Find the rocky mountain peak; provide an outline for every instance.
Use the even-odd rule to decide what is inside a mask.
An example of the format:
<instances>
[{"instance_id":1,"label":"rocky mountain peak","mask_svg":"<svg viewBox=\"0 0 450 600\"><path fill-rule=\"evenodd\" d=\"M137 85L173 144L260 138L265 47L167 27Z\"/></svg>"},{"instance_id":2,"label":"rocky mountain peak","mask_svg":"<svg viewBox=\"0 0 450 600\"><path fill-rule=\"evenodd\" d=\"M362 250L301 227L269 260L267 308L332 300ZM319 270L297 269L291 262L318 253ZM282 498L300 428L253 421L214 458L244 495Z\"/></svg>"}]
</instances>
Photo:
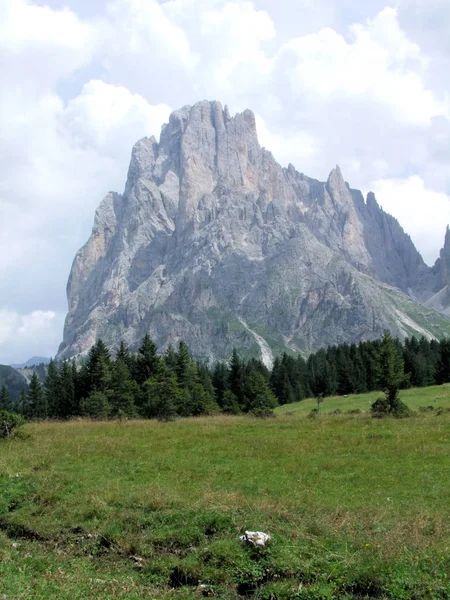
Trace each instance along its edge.
<instances>
[{"instance_id":1,"label":"rocky mountain peak","mask_svg":"<svg viewBox=\"0 0 450 600\"><path fill-rule=\"evenodd\" d=\"M292 164L284 170L258 142L255 117L250 109L234 116L218 102L205 101L173 111L158 140L144 136L133 148L124 194L109 193L97 209L92 236L75 257L68 285L69 308L59 358L85 353L100 336L113 348L122 339L134 349L145 333L149 333L162 349L184 338L196 356L209 359L230 357L233 345L250 354L261 354L269 363L273 352L306 352L327 344L375 338L387 328L400 337L415 331L431 336L437 331L436 317L416 319L427 310L417 306L400 292L414 289L421 269L427 269L416 249L394 218L384 213L370 193L366 204L360 192L349 187L337 165L324 183L299 173Z\"/></svg>"},{"instance_id":2,"label":"rocky mountain peak","mask_svg":"<svg viewBox=\"0 0 450 600\"><path fill-rule=\"evenodd\" d=\"M448 224L446 228L446 233L444 243L444 251L447 250L450 252L450 228Z\"/></svg>"},{"instance_id":3,"label":"rocky mountain peak","mask_svg":"<svg viewBox=\"0 0 450 600\"><path fill-rule=\"evenodd\" d=\"M450 229L447 224L446 232L444 240L444 245L440 251L440 255L435 265L435 269L438 275L438 283L437 287L440 289L446 285L450 284Z\"/></svg>"}]
</instances>

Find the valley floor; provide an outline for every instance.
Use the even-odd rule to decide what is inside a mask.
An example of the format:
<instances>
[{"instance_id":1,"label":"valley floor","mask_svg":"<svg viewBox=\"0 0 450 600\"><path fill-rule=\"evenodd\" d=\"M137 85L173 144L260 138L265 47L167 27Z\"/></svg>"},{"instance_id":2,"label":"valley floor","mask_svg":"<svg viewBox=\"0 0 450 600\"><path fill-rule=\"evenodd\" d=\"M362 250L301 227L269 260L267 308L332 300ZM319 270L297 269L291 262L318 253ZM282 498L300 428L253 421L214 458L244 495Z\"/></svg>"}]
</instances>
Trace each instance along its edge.
<instances>
[{"instance_id":1,"label":"valley floor","mask_svg":"<svg viewBox=\"0 0 450 600\"><path fill-rule=\"evenodd\" d=\"M213 597L229 599L251 596L256 599L343 599L360 598L425 599L450 598L450 510L449 506L450 443L450 385L401 393L409 406L434 406L405 420L373 419L367 414L323 414L316 418L305 418L315 405L313 400L279 408L277 418L263 420L247 417L215 417L180 420L165 424L152 421L43 423L26 425L26 438L0 442L0 597L62 600ZM324 400L321 411L369 409L369 395ZM272 543L260 552L242 546L238 538L247 529L271 533Z\"/></svg>"}]
</instances>

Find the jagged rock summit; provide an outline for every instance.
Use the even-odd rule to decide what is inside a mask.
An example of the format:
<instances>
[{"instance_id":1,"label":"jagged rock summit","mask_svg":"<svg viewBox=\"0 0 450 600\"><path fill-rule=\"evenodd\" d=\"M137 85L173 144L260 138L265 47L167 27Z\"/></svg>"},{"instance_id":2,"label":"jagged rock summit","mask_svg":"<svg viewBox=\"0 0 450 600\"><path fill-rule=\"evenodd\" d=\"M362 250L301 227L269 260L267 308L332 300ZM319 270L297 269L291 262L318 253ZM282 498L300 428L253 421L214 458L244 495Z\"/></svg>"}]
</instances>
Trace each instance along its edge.
<instances>
[{"instance_id":1,"label":"jagged rock summit","mask_svg":"<svg viewBox=\"0 0 450 600\"><path fill-rule=\"evenodd\" d=\"M441 265L432 273L396 220L382 210L371 193L366 202L360 192L349 188L337 166L325 183L309 178L291 166L282 169L270 152L259 146L254 115L249 109L233 117L217 102L204 101L173 112L167 125L163 126L159 143L154 137L144 138L134 146L124 194L110 192L97 209L92 235L75 257L67 288L69 308L58 359L85 353L99 337L115 348L121 339L134 349L147 331L162 349L184 338L195 356L208 359L228 358L234 346L252 355L261 354L267 364L275 353L286 350L306 352L330 344L376 338L387 328L399 337L411 334L438 336L450 331L450 320L405 295L427 300L434 294L426 288L448 277L447 249L441 257Z\"/></svg>"}]
</instances>

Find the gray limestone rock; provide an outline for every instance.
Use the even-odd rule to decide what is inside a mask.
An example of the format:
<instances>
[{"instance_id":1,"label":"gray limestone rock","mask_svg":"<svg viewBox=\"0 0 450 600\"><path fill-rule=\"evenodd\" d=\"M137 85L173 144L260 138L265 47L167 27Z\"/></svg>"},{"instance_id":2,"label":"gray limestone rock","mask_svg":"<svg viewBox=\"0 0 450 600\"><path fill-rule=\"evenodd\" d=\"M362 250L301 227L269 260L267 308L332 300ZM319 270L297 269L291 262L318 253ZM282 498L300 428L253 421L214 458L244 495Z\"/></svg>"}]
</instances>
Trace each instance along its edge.
<instances>
[{"instance_id":1,"label":"gray limestone rock","mask_svg":"<svg viewBox=\"0 0 450 600\"><path fill-rule=\"evenodd\" d=\"M204 102L175 111L163 128L159 143L153 138L142 138L133 149L124 195L109 193L98 208L91 237L76 255L68 283L69 310L58 359L85 353L99 337L114 348L122 340L135 349L146 332L150 333L162 350L183 338L197 357L211 360L230 357L233 345L249 355L261 355L268 364L275 353L287 350L306 353L325 345L377 338L387 328L396 335L424 334L430 337L450 330L450 321L406 296L405 292L433 295L424 282L431 274L410 239L393 218L382 211L371 193L365 202L360 192L350 189L337 166L324 184L297 172L292 165L284 170L267 150L259 146L253 112L248 110L233 117L217 102Z\"/></svg>"}]
</instances>

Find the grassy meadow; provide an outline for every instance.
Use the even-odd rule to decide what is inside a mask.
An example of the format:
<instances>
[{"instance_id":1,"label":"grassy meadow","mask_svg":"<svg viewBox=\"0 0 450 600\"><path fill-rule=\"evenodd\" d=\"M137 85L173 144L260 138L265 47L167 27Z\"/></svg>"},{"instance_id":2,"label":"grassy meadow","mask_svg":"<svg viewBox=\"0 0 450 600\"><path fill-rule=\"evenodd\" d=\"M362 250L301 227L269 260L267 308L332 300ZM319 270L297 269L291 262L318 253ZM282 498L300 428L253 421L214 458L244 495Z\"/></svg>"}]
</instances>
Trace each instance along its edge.
<instances>
[{"instance_id":1,"label":"grassy meadow","mask_svg":"<svg viewBox=\"0 0 450 600\"><path fill-rule=\"evenodd\" d=\"M213 597L227 599L250 597L261 600L302 599L314 600L370 598L417 599L450 598L450 411L450 385L403 392L401 397L410 407L434 406L407 419L373 419L367 414L327 414L337 410L368 409L372 395L324 400L321 416L308 419L314 400L279 408L276 418L261 420L247 416L182 419L167 424L153 421L37 423L25 426L25 437L0 442L0 599L83 599L192 598ZM244 547L238 538L246 529L270 532L273 541L263 550Z\"/></svg>"},{"instance_id":2,"label":"grassy meadow","mask_svg":"<svg viewBox=\"0 0 450 600\"><path fill-rule=\"evenodd\" d=\"M415 410L421 408L432 407L436 410L450 408L450 383L438 386L431 386L427 388L414 388L406 390L400 392L401 399L407 404L409 408ZM338 410L345 412L352 410L370 411L371 404L378 398L383 396L382 392L376 391L359 395L353 394L346 396L326 397L320 407L320 412L326 414ZM277 408L275 412L279 415L290 413L300 416L306 416L312 409L317 408L317 403L315 399L311 398L297 403L284 405Z\"/></svg>"}]
</instances>

